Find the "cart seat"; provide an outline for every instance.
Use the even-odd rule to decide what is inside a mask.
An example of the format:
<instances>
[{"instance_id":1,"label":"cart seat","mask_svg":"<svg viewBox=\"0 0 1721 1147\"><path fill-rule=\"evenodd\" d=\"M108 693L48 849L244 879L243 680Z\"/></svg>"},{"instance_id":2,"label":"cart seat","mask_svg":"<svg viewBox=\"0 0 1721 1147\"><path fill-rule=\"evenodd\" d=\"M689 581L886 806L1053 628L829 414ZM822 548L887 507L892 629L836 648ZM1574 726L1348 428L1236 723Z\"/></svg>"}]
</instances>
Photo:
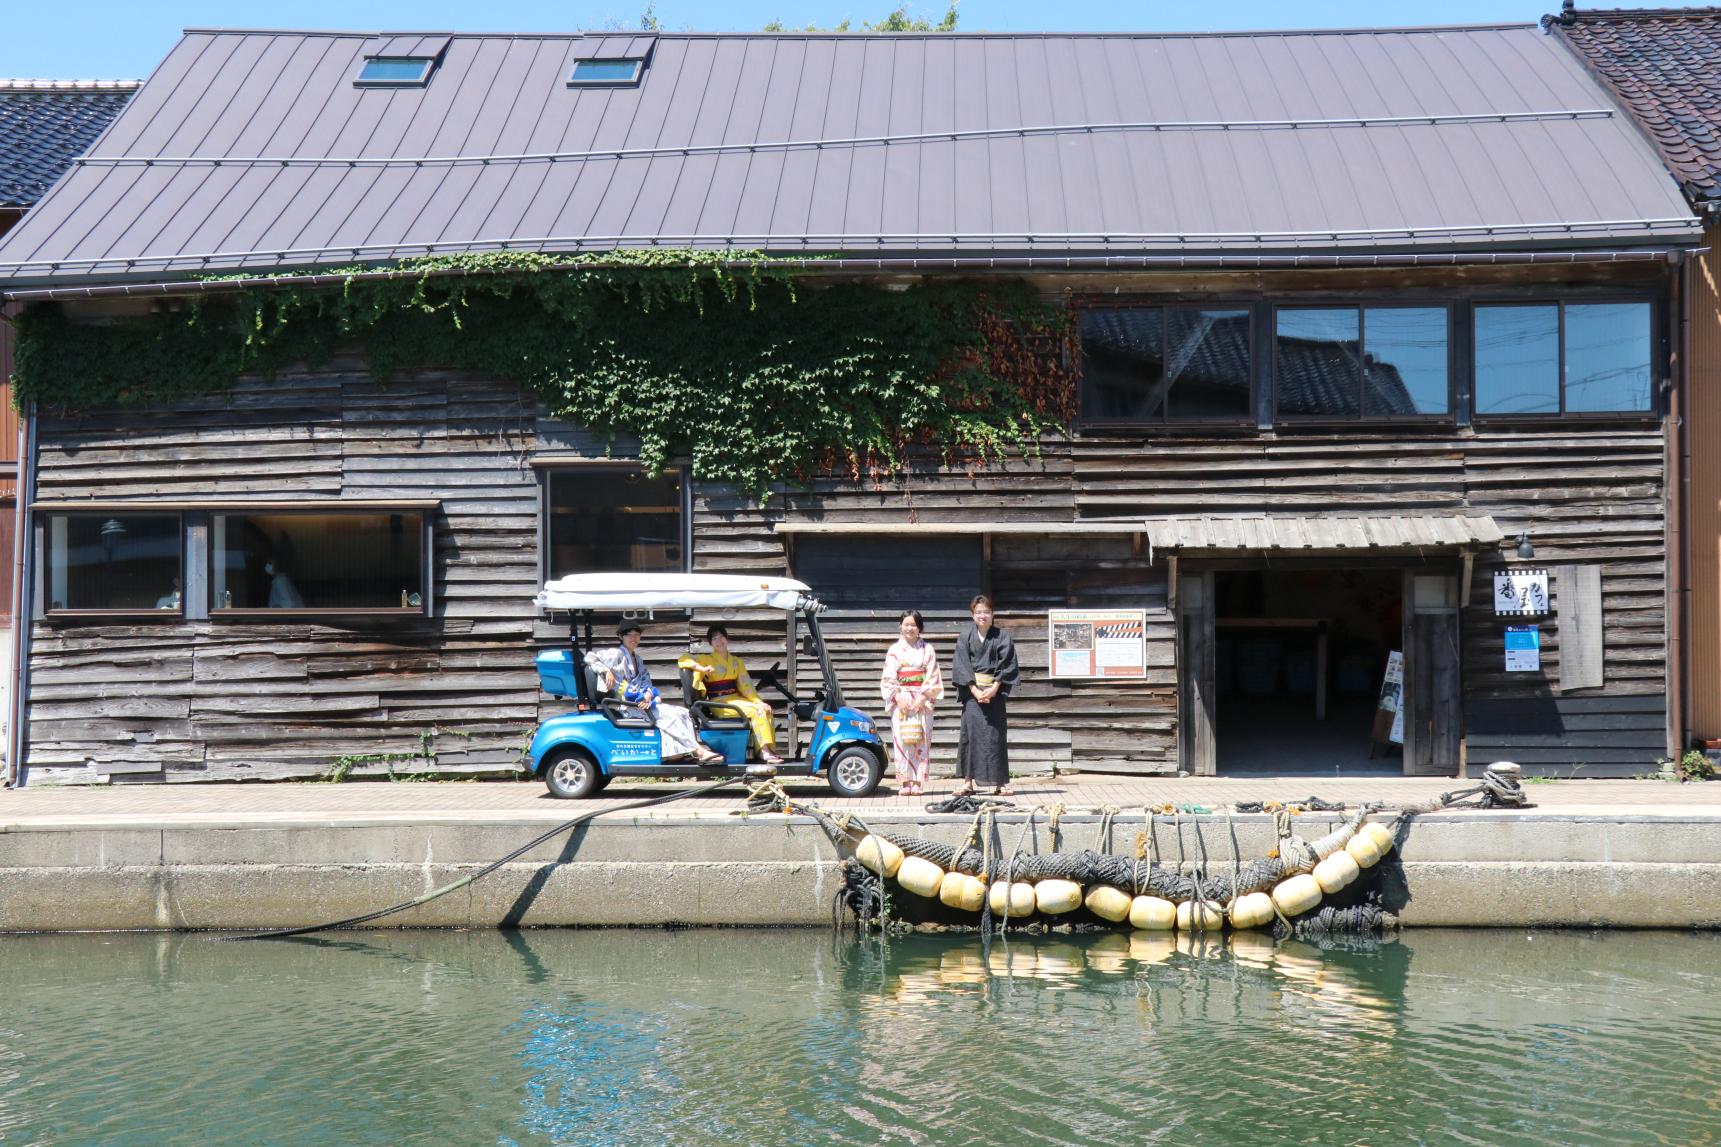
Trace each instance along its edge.
<instances>
[{"instance_id":1,"label":"cart seat","mask_svg":"<svg viewBox=\"0 0 1721 1147\"><path fill-rule=\"evenodd\" d=\"M749 722L741 712L732 706L721 701L706 700L700 696L694 687L692 670L682 668L679 675L684 703L693 715L697 728L713 730L745 730L750 728Z\"/></svg>"},{"instance_id":2,"label":"cart seat","mask_svg":"<svg viewBox=\"0 0 1721 1147\"><path fill-rule=\"evenodd\" d=\"M603 689L601 678L592 666L582 662L579 669L585 676L587 695L595 699L597 709L618 728L642 729L655 727L656 723L650 711L626 703L619 697Z\"/></svg>"}]
</instances>

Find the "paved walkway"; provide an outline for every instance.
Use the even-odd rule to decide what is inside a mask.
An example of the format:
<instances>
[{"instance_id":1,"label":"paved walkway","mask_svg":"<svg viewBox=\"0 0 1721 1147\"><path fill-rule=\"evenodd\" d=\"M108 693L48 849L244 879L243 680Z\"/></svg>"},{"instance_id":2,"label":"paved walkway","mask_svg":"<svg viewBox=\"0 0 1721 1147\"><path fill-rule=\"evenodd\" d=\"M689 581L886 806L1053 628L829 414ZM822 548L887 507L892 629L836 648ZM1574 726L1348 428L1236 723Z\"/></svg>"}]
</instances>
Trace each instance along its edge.
<instances>
[{"instance_id":1,"label":"paved walkway","mask_svg":"<svg viewBox=\"0 0 1721 1147\"><path fill-rule=\"evenodd\" d=\"M610 806L691 785L617 780L596 800L570 803L549 798L542 783L518 781L391 783L387 782L121 785L97 787L40 787L0 792L0 827L93 822L264 823L286 821L563 819L593 805ZM1312 795L1353 805L1378 800L1394 806L1425 802L1471 783L1450 778L1359 778L1355 779L1122 777L1090 775L1019 778L1012 801L1025 809L1061 801L1072 814L1108 805L1130 810L1168 802L1214 808L1252 800L1294 800ZM1540 813L1721 816L1721 783L1689 784L1641 780L1566 780L1525 785ZM890 786L865 799L838 799L823 783L791 778L784 783L791 794L831 810L913 813L950 794L954 781L937 781L928 797L901 797ZM729 815L743 809L744 791L739 786L664 806L662 815Z\"/></svg>"}]
</instances>

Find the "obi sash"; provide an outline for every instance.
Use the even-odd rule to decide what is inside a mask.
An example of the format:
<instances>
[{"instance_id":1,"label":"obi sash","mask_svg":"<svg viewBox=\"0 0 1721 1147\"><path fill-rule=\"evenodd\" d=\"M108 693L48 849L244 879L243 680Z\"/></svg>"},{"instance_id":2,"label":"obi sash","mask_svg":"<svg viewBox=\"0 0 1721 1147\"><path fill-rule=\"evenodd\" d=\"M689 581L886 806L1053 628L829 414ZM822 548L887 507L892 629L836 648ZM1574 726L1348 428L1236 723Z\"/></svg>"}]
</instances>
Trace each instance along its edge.
<instances>
[{"instance_id":1,"label":"obi sash","mask_svg":"<svg viewBox=\"0 0 1721 1147\"><path fill-rule=\"evenodd\" d=\"M724 679L708 679L704 683L705 696L709 699L714 699L731 696L739 693L738 679L734 678Z\"/></svg>"},{"instance_id":2,"label":"obi sash","mask_svg":"<svg viewBox=\"0 0 1721 1147\"><path fill-rule=\"evenodd\" d=\"M914 688L922 687L926 680L926 670L924 666L913 667L909 666L899 666L897 680L899 686Z\"/></svg>"}]
</instances>

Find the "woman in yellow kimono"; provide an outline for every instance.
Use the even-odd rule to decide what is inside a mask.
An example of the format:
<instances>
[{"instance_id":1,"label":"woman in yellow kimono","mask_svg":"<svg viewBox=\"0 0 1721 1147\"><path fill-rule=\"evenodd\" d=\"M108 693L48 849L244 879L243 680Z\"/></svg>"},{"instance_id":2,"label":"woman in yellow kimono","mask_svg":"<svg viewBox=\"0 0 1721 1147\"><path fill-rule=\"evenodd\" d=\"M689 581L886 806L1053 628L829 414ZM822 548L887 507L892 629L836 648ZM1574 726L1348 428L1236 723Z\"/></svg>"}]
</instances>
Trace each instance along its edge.
<instances>
[{"instance_id":1,"label":"woman in yellow kimono","mask_svg":"<svg viewBox=\"0 0 1721 1147\"><path fill-rule=\"evenodd\" d=\"M692 670L694 689L702 698L732 707L748 720L763 761L768 764L781 764L783 759L774 752L775 736L772 707L757 694L744 662L729 652L729 636L723 625L709 626L706 637L711 649L709 654L686 654L679 659L680 668Z\"/></svg>"}]
</instances>

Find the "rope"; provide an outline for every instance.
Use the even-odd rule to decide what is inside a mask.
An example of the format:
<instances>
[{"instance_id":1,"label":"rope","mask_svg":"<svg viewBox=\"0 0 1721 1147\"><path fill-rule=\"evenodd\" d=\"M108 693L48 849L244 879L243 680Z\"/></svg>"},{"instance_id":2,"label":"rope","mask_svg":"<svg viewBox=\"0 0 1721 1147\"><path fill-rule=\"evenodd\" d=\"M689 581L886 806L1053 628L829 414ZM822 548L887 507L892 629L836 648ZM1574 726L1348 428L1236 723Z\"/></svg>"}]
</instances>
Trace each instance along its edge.
<instances>
[{"instance_id":1,"label":"rope","mask_svg":"<svg viewBox=\"0 0 1721 1147\"><path fill-rule=\"evenodd\" d=\"M1500 762L1487 768L1480 779L1481 783L1471 788L1441 794L1439 807L1479 807L1484 809L1498 807L1533 808L1519 781L1519 767L1509 762Z\"/></svg>"},{"instance_id":2,"label":"rope","mask_svg":"<svg viewBox=\"0 0 1721 1147\"><path fill-rule=\"evenodd\" d=\"M1065 805L1060 801L1047 806L1048 820L1048 839L1054 853L1062 849L1062 836L1060 824L1061 817L1066 811Z\"/></svg>"},{"instance_id":3,"label":"rope","mask_svg":"<svg viewBox=\"0 0 1721 1147\"><path fill-rule=\"evenodd\" d=\"M934 814L973 814L988 810L1019 811L1018 806L1009 801L994 797L985 797L974 794L962 793L943 801L930 803L924 806L926 812Z\"/></svg>"},{"instance_id":4,"label":"rope","mask_svg":"<svg viewBox=\"0 0 1721 1147\"><path fill-rule=\"evenodd\" d=\"M703 795L734 783L742 778L726 778L693 788L608 806L591 809L543 833L475 872L419 896L376 911L320 924L219 938L225 941L246 941L295 937L323 931L359 926L433 901L469 885L543 844L605 813L625 811L657 805L688 797Z\"/></svg>"}]
</instances>

